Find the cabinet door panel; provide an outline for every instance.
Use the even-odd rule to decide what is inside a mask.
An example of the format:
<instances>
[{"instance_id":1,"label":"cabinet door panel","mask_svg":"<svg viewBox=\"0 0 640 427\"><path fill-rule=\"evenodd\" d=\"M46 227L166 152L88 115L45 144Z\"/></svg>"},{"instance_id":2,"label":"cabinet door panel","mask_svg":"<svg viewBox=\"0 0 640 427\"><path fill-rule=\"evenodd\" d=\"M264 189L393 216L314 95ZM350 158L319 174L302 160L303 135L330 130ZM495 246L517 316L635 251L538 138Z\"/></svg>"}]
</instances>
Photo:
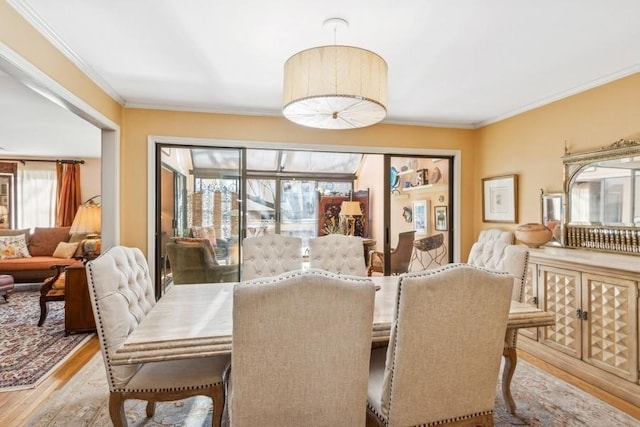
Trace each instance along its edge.
<instances>
[{"instance_id":1,"label":"cabinet door panel","mask_svg":"<svg viewBox=\"0 0 640 427\"><path fill-rule=\"evenodd\" d=\"M637 310L637 285L635 281L584 273L583 278L584 293L583 298L583 311L587 311L587 318L583 325L583 359L587 362L621 377L635 382L638 380L637 339L637 317L633 315Z\"/></svg>"},{"instance_id":2,"label":"cabinet door panel","mask_svg":"<svg viewBox=\"0 0 640 427\"><path fill-rule=\"evenodd\" d=\"M575 271L544 266L538 266L538 278L540 285L538 289L543 291L542 309L555 314L555 325L541 328L542 332L540 339L544 344L577 358L581 358L581 319L577 316L577 312L581 307L581 274Z\"/></svg>"}]
</instances>

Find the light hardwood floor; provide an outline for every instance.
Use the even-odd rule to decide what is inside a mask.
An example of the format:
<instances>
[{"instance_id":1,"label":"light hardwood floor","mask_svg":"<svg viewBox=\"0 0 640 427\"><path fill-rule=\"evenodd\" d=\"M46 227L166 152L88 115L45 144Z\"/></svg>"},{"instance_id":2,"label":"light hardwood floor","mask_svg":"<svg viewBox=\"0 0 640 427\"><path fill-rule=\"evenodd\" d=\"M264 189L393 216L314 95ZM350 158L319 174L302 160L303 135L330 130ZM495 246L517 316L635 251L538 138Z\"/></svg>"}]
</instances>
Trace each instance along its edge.
<instances>
[{"instance_id":1,"label":"light hardwood floor","mask_svg":"<svg viewBox=\"0 0 640 427\"><path fill-rule=\"evenodd\" d=\"M55 391L63 387L71 377L77 373L99 350L98 338L94 337L89 341L77 352L76 356L64 363L35 389L0 393L0 426L23 426L38 410L41 406L45 404ZM636 418L640 420L640 408L628 403L577 378L565 372L522 351L518 351L519 357L571 384L618 408Z\"/></svg>"}]
</instances>

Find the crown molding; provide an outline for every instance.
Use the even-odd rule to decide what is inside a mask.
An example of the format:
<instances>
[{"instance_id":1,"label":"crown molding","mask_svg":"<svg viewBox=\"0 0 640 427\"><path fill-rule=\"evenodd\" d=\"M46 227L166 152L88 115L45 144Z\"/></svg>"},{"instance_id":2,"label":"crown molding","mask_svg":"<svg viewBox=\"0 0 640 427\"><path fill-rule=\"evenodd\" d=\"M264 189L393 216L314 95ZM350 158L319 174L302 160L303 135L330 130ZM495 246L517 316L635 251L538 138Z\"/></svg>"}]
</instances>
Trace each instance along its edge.
<instances>
[{"instance_id":1,"label":"crown molding","mask_svg":"<svg viewBox=\"0 0 640 427\"><path fill-rule=\"evenodd\" d=\"M21 16L39 32L56 48L85 74L90 79L106 93L121 105L125 104L124 98L112 87L107 82L102 76L93 69L72 49L63 40L31 7L22 0L7 0L7 3L13 7Z\"/></svg>"}]
</instances>

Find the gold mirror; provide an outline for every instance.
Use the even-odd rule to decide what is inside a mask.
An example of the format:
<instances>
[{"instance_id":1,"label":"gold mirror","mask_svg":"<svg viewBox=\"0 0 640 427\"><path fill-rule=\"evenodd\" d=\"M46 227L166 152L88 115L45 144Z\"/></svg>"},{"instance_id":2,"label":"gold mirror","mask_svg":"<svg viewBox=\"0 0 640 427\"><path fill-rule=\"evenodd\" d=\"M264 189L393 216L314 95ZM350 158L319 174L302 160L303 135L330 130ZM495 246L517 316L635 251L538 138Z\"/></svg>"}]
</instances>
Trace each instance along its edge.
<instances>
[{"instance_id":1,"label":"gold mirror","mask_svg":"<svg viewBox=\"0 0 640 427\"><path fill-rule=\"evenodd\" d=\"M585 153L568 154L563 157L565 172L565 186L567 201L565 246L597 250L640 255L640 142L631 140L620 140L598 151Z\"/></svg>"}]
</instances>

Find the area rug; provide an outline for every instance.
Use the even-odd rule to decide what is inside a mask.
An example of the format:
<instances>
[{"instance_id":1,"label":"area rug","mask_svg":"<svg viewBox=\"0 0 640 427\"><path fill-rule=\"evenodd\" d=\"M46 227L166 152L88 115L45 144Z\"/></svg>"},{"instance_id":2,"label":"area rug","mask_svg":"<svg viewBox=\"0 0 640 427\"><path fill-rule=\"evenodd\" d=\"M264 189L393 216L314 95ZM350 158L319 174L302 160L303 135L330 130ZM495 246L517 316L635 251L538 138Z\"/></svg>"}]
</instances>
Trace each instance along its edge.
<instances>
[{"instance_id":1,"label":"area rug","mask_svg":"<svg viewBox=\"0 0 640 427\"><path fill-rule=\"evenodd\" d=\"M26 291L12 293L7 303L0 303L0 344L0 392L32 388L45 378L87 340L93 334L72 334L65 337L64 326L64 302L48 302L49 313L42 327L36 326L40 316L39 299L39 292Z\"/></svg>"},{"instance_id":2,"label":"area rug","mask_svg":"<svg viewBox=\"0 0 640 427\"><path fill-rule=\"evenodd\" d=\"M627 427L640 426L640 421L576 388L538 369L525 361L519 361L512 385L512 390L518 407L516 416L512 416L505 408L499 387L496 394L495 426L589 426L606 427L623 426ZM101 354L97 354L60 390L55 393L50 400L29 422L28 426L45 427L77 425L88 426L111 426L108 413L108 387ZM125 410L129 426L211 426L211 400L205 397L196 397L175 402L159 402L153 419L147 419L145 413L145 405L143 401L130 400L125 403Z\"/></svg>"}]
</instances>

